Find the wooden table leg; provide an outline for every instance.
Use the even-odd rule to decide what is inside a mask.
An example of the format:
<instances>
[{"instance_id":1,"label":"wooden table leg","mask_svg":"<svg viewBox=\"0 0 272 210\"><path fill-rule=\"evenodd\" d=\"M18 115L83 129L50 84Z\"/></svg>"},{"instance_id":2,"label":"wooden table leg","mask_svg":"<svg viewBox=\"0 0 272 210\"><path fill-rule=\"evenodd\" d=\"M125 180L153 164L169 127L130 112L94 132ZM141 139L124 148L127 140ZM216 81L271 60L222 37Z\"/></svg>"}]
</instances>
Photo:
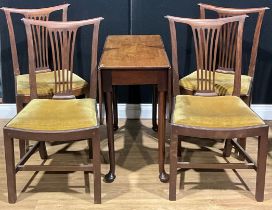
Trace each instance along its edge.
<instances>
[{"instance_id":1,"label":"wooden table leg","mask_svg":"<svg viewBox=\"0 0 272 210\"><path fill-rule=\"evenodd\" d=\"M158 132L159 150L159 177L161 182L168 182L169 178L169 176L165 171L164 165L165 161L165 125L166 107L166 95L164 91L159 91L158 96L159 94L159 100L158 107L159 105L158 124Z\"/></svg>"},{"instance_id":2,"label":"wooden table leg","mask_svg":"<svg viewBox=\"0 0 272 210\"><path fill-rule=\"evenodd\" d=\"M101 75L101 71L99 71L98 74L98 83L99 89L98 87L99 95L98 94L99 102L99 119L100 125L103 125L104 120L103 105L103 95L102 84Z\"/></svg>"},{"instance_id":3,"label":"wooden table leg","mask_svg":"<svg viewBox=\"0 0 272 210\"><path fill-rule=\"evenodd\" d=\"M110 171L105 175L104 180L105 182L109 183L113 182L116 176L115 175L115 155L114 142L113 125L113 121L112 102L112 92L108 91L110 92L106 92L106 116L108 141L109 155L110 167Z\"/></svg>"},{"instance_id":4,"label":"wooden table leg","mask_svg":"<svg viewBox=\"0 0 272 210\"><path fill-rule=\"evenodd\" d=\"M156 132L158 131L157 118L157 110L158 94L157 87L155 84L153 87L152 103L152 129Z\"/></svg>"},{"instance_id":5,"label":"wooden table leg","mask_svg":"<svg viewBox=\"0 0 272 210\"><path fill-rule=\"evenodd\" d=\"M113 104L113 130L116 131L117 131L119 127L118 126L118 107L117 92L116 94L117 90L116 90L117 88L113 86L112 98Z\"/></svg>"}]
</instances>

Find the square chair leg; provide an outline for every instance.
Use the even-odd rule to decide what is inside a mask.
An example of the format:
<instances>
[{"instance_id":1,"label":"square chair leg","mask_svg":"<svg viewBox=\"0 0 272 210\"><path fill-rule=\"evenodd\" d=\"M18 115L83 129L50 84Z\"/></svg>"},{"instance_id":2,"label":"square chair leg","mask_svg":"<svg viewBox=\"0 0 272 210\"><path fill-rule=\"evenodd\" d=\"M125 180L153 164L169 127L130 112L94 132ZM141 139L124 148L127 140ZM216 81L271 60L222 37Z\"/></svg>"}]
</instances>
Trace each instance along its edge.
<instances>
[{"instance_id":1,"label":"square chair leg","mask_svg":"<svg viewBox=\"0 0 272 210\"><path fill-rule=\"evenodd\" d=\"M93 148L93 164L94 182L94 203L97 204L101 204L101 168L100 151L100 141L99 130L97 130L96 138L93 138L92 146Z\"/></svg>"},{"instance_id":2,"label":"square chair leg","mask_svg":"<svg viewBox=\"0 0 272 210\"><path fill-rule=\"evenodd\" d=\"M4 147L5 151L6 169L7 180L8 198L8 202L11 203L15 203L17 199L16 190L16 179L15 174L16 176L15 168L14 149L14 143L13 139L9 137L5 131L4 132Z\"/></svg>"},{"instance_id":3,"label":"square chair leg","mask_svg":"<svg viewBox=\"0 0 272 210\"><path fill-rule=\"evenodd\" d=\"M258 147L257 166L256 185L255 199L259 202L262 202L264 199L265 178L266 168L266 164L268 149L268 135L267 133L262 136L259 137L258 142Z\"/></svg>"},{"instance_id":4,"label":"square chair leg","mask_svg":"<svg viewBox=\"0 0 272 210\"><path fill-rule=\"evenodd\" d=\"M171 138L170 147L170 172L169 189L169 200L171 201L175 201L176 199L176 188L177 170L177 152L178 140L178 136L172 134Z\"/></svg>"}]
</instances>

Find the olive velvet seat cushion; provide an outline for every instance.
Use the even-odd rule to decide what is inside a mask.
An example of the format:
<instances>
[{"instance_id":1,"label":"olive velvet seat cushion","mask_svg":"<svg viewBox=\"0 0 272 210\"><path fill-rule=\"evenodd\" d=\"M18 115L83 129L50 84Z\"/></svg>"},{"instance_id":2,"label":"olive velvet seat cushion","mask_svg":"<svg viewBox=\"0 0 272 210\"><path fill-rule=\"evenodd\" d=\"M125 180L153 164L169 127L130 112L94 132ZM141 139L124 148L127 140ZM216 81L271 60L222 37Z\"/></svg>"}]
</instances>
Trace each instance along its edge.
<instances>
[{"instance_id":1,"label":"olive velvet seat cushion","mask_svg":"<svg viewBox=\"0 0 272 210\"><path fill-rule=\"evenodd\" d=\"M47 131L62 131L80 129L89 128L97 125L96 104L96 99L77 99L63 100L41 99L34 99L28 103L26 107L13 118L7 125L7 127L11 128L27 130L31 130L38 131L36 130Z\"/></svg>"},{"instance_id":2,"label":"olive velvet seat cushion","mask_svg":"<svg viewBox=\"0 0 272 210\"><path fill-rule=\"evenodd\" d=\"M262 125L264 124L263 120L244 103L239 97L233 96L223 96L205 97L201 96L181 95L176 96L173 118L173 123L178 125L199 127L210 128L238 128L245 127Z\"/></svg>"}]
</instances>

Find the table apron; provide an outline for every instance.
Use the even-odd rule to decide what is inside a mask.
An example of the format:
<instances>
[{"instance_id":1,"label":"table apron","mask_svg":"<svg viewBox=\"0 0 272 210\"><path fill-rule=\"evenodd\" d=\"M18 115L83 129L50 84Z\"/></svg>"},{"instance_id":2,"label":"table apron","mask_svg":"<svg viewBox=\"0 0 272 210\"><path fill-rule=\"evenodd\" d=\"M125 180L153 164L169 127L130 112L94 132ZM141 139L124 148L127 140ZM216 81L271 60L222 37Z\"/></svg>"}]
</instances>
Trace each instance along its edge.
<instances>
[{"instance_id":1,"label":"table apron","mask_svg":"<svg viewBox=\"0 0 272 210\"><path fill-rule=\"evenodd\" d=\"M158 85L158 91L167 91L168 87L168 73L169 69L151 69L149 70L145 69L141 70L137 69L138 70L101 70L103 90L106 91L111 91L113 85Z\"/></svg>"}]
</instances>

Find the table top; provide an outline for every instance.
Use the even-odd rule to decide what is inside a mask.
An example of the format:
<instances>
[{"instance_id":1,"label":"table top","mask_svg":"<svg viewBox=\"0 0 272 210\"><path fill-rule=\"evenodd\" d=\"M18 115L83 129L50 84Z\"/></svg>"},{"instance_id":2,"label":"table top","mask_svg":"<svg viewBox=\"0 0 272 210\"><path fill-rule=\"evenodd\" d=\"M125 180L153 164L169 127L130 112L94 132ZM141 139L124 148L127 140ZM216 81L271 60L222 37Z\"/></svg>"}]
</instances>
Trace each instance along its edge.
<instances>
[{"instance_id":1,"label":"table top","mask_svg":"<svg viewBox=\"0 0 272 210\"><path fill-rule=\"evenodd\" d=\"M169 60L166 54L162 40L160 35L112 35L107 37L98 69L147 69L170 68Z\"/></svg>"}]
</instances>

